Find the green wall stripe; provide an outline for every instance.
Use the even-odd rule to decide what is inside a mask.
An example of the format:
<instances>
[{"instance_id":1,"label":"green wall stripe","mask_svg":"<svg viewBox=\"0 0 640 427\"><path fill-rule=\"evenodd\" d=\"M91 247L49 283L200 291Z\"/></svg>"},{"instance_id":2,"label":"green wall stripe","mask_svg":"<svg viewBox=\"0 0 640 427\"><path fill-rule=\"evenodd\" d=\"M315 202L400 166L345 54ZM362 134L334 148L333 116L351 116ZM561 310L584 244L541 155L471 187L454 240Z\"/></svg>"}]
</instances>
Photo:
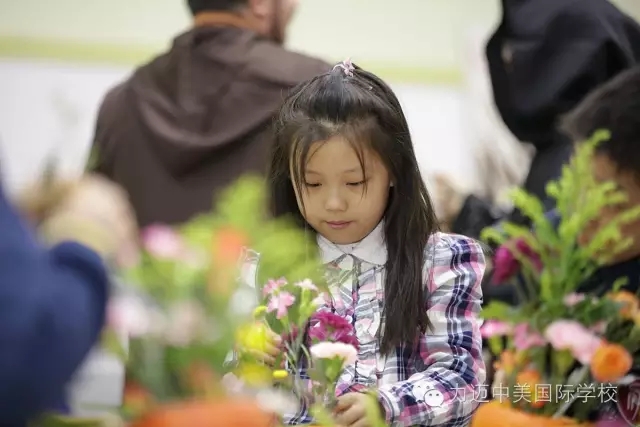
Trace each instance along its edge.
<instances>
[{"instance_id":1,"label":"green wall stripe","mask_svg":"<svg viewBox=\"0 0 640 427\"><path fill-rule=\"evenodd\" d=\"M15 36L0 36L0 58L49 59L67 62L113 65L134 65L139 64L149 59L162 50L162 47L134 46L88 42L81 42L73 40L60 40ZM383 78L398 83L416 83L446 85L459 85L463 79L460 70L455 69L401 66L384 64L368 61L361 61L361 65L371 70Z\"/></svg>"}]
</instances>

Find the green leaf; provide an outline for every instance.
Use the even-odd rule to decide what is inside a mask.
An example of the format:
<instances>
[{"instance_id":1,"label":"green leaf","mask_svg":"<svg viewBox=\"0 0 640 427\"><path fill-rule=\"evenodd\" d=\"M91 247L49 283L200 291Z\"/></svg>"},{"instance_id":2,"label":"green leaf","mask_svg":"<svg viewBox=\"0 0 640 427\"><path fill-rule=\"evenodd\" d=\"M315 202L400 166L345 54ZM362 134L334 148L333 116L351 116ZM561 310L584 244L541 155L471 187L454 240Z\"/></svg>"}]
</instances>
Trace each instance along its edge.
<instances>
[{"instance_id":1,"label":"green leaf","mask_svg":"<svg viewBox=\"0 0 640 427\"><path fill-rule=\"evenodd\" d=\"M498 301L492 301L486 305L482 308L481 317L485 319L490 319L494 320L507 321L513 320L514 311L517 309L505 303Z\"/></svg>"},{"instance_id":2,"label":"green leaf","mask_svg":"<svg viewBox=\"0 0 640 427\"><path fill-rule=\"evenodd\" d=\"M119 423L117 419L113 417L97 417L93 418L71 417L59 415L47 415L30 424L29 427L119 427L124 424Z\"/></svg>"},{"instance_id":3,"label":"green leaf","mask_svg":"<svg viewBox=\"0 0 640 427\"><path fill-rule=\"evenodd\" d=\"M108 327L103 330L101 344L105 351L113 355L123 362L127 362L128 358L128 354L122 342L122 338L112 329Z\"/></svg>"}]
</instances>

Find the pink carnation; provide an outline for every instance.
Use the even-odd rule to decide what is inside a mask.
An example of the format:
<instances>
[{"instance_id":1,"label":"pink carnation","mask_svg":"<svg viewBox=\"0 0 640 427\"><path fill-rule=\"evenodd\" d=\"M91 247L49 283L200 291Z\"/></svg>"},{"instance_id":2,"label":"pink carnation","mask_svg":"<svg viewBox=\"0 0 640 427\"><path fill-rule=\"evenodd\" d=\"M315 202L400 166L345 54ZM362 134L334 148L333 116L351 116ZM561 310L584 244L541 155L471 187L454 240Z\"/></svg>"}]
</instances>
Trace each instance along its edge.
<instances>
[{"instance_id":1,"label":"pink carnation","mask_svg":"<svg viewBox=\"0 0 640 427\"><path fill-rule=\"evenodd\" d=\"M506 244L499 247L496 251L494 258L494 270L492 280L494 284L500 284L505 282L514 276L520 270L520 264L516 257ZM535 269L539 271L542 270L543 265L538 254L522 239L518 239L514 242L516 251L531 261Z\"/></svg>"},{"instance_id":2,"label":"pink carnation","mask_svg":"<svg viewBox=\"0 0 640 427\"><path fill-rule=\"evenodd\" d=\"M155 257L163 259L169 259L176 260L184 256L186 249L183 241L180 235L172 228L164 225L157 224L146 227L143 231L141 235L143 247L148 253Z\"/></svg>"},{"instance_id":3,"label":"pink carnation","mask_svg":"<svg viewBox=\"0 0 640 427\"><path fill-rule=\"evenodd\" d=\"M270 295L277 292L278 291L287 284L287 283L286 279L282 278L276 280L272 279L268 280L267 284L263 287L262 291L264 296Z\"/></svg>"},{"instance_id":4,"label":"pink carnation","mask_svg":"<svg viewBox=\"0 0 640 427\"><path fill-rule=\"evenodd\" d=\"M512 326L504 322L496 320L486 320L482 325L480 329L481 335L484 338L490 338L496 336L504 336L510 334L512 331Z\"/></svg>"},{"instance_id":5,"label":"pink carnation","mask_svg":"<svg viewBox=\"0 0 640 427\"><path fill-rule=\"evenodd\" d=\"M597 349L601 345L602 340L578 322L569 320L558 320L549 325L545 331L544 335L555 350L569 350L576 360L584 365L588 365Z\"/></svg>"},{"instance_id":6,"label":"pink carnation","mask_svg":"<svg viewBox=\"0 0 640 427\"><path fill-rule=\"evenodd\" d=\"M515 326L513 330L514 336L513 335L514 342L514 346L519 350L526 350L533 347L539 347L545 345L546 343L545 339L541 335L534 331L532 331L528 324L522 323Z\"/></svg>"},{"instance_id":7,"label":"pink carnation","mask_svg":"<svg viewBox=\"0 0 640 427\"><path fill-rule=\"evenodd\" d=\"M309 326L309 339L313 342L320 342L324 341L339 342L351 345L358 349L359 345L353 326L349 321L336 314L328 312L318 312L312 316Z\"/></svg>"},{"instance_id":8,"label":"pink carnation","mask_svg":"<svg viewBox=\"0 0 640 427\"><path fill-rule=\"evenodd\" d=\"M272 295L269 300L267 307L267 312L271 312L276 311L276 318L281 319L287 315L289 306L292 306L295 301L295 296L288 292L281 292L276 295Z\"/></svg>"}]
</instances>

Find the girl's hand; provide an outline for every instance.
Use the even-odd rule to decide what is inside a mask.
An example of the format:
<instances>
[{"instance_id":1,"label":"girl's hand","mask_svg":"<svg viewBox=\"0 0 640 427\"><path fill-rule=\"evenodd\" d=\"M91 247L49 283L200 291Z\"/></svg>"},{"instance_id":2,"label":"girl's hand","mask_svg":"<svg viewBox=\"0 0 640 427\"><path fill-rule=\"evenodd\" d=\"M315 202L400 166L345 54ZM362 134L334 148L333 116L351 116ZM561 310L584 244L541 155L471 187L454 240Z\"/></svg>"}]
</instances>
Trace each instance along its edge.
<instances>
[{"instance_id":1,"label":"girl's hand","mask_svg":"<svg viewBox=\"0 0 640 427\"><path fill-rule=\"evenodd\" d=\"M280 348L282 341L281 337L265 325L260 324L260 329L265 328L260 332L267 335L266 340L261 339L259 345L251 345L253 344L250 339L245 343L240 343L238 350L247 354L258 361L270 367L275 367L275 358L283 352Z\"/></svg>"},{"instance_id":2,"label":"girl's hand","mask_svg":"<svg viewBox=\"0 0 640 427\"><path fill-rule=\"evenodd\" d=\"M371 427L371 424L367 410L371 403L371 399L376 399L372 394L362 393L354 392L356 393L348 393L339 397L334 413L336 422L338 425L346 427Z\"/></svg>"}]
</instances>

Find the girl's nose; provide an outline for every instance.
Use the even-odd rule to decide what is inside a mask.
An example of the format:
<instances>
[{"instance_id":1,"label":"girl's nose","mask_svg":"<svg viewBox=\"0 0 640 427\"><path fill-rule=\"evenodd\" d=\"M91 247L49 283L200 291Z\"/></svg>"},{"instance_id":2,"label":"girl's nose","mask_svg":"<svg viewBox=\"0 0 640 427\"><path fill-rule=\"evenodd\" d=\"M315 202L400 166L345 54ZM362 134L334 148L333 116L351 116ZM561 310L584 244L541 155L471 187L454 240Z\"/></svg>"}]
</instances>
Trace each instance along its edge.
<instances>
[{"instance_id":1,"label":"girl's nose","mask_svg":"<svg viewBox=\"0 0 640 427\"><path fill-rule=\"evenodd\" d=\"M327 211L340 212L346 210L347 204L345 199L340 195L338 191L332 191L326 199L325 204L325 208Z\"/></svg>"}]
</instances>

